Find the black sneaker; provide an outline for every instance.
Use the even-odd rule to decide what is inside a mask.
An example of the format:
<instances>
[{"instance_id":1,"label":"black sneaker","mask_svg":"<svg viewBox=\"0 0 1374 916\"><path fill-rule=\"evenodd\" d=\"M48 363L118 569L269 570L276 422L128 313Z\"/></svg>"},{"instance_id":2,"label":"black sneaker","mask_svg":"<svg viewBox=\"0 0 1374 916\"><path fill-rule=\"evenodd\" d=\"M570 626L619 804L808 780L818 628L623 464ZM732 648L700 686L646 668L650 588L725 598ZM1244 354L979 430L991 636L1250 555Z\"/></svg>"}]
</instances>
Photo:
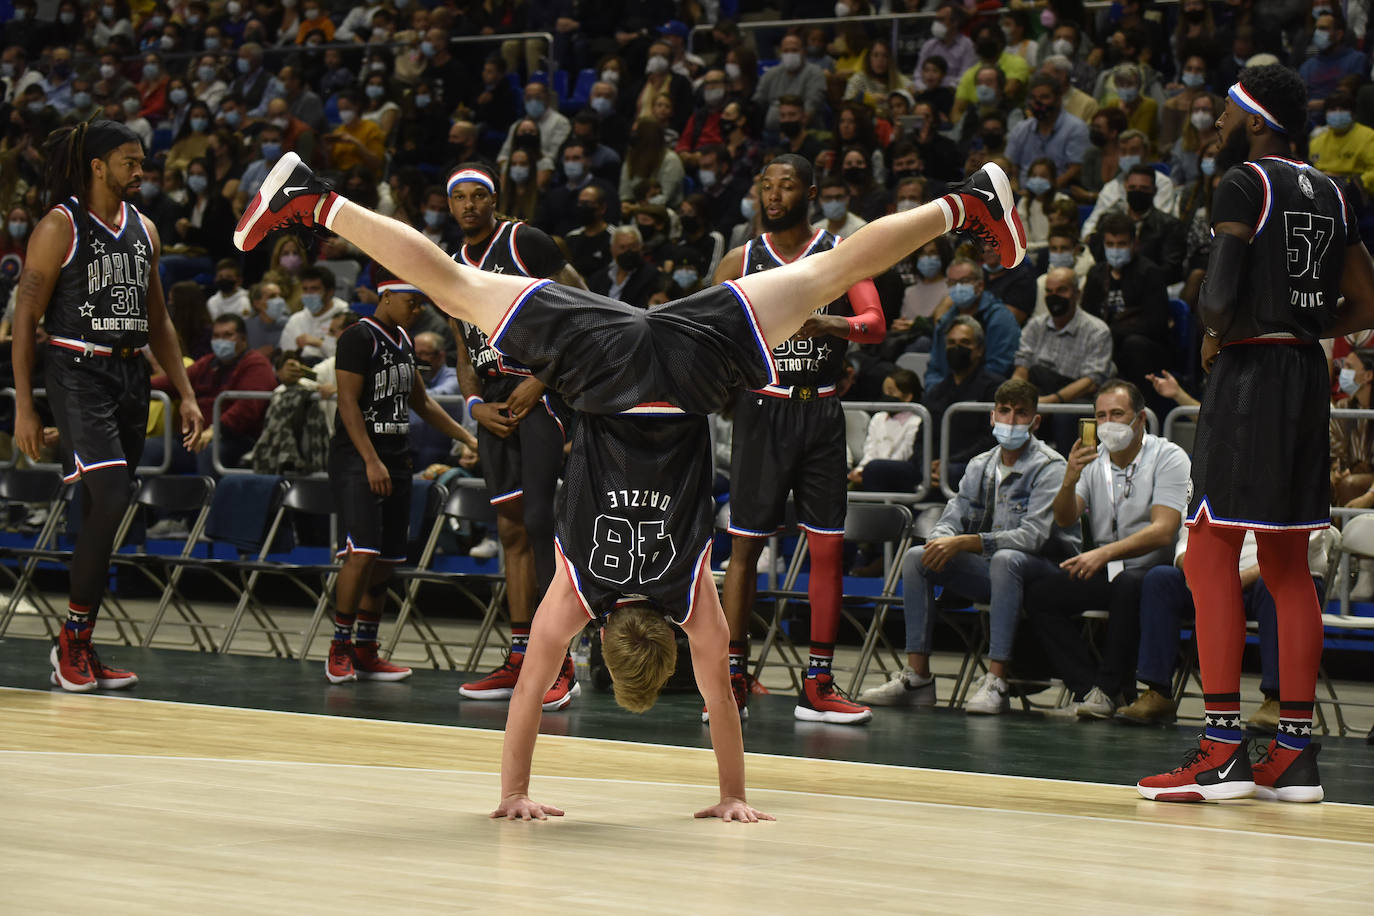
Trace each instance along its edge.
<instances>
[{"instance_id":1,"label":"black sneaker","mask_svg":"<svg viewBox=\"0 0 1374 916\"><path fill-rule=\"evenodd\" d=\"M293 225L326 225L329 213L341 200L328 183L319 178L291 151L282 156L266 177L238 223L233 238L236 247L245 252L251 250L273 231Z\"/></svg>"},{"instance_id":2,"label":"black sneaker","mask_svg":"<svg viewBox=\"0 0 1374 916\"><path fill-rule=\"evenodd\" d=\"M952 188L948 196L955 209L954 230L969 232L985 247L995 248L1000 253L1002 266L1008 270L1021 263L1026 253L1026 235L1015 206L1015 198L1005 172L997 164L989 162L966 179Z\"/></svg>"}]
</instances>

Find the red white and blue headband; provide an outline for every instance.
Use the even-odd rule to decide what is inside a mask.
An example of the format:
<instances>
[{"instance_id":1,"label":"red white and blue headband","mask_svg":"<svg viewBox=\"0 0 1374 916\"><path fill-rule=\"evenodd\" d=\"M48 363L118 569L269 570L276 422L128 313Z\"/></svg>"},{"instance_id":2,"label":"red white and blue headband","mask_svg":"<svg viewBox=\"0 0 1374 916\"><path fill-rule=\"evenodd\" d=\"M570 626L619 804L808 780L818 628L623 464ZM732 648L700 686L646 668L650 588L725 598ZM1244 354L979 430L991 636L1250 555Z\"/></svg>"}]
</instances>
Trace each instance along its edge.
<instances>
[{"instance_id":1,"label":"red white and blue headband","mask_svg":"<svg viewBox=\"0 0 1374 916\"><path fill-rule=\"evenodd\" d=\"M454 173L449 179L447 185L447 191L450 195L456 186L462 183L469 182L478 184L485 188L492 194L496 194L496 188L491 178L484 172L474 169L465 169Z\"/></svg>"},{"instance_id":2,"label":"red white and blue headband","mask_svg":"<svg viewBox=\"0 0 1374 916\"><path fill-rule=\"evenodd\" d=\"M378 284L377 288L378 294L384 294L388 292L401 293L421 293L418 287L400 280L389 280Z\"/></svg>"},{"instance_id":3,"label":"red white and blue headband","mask_svg":"<svg viewBox=\"0 0 1374 916\"><path fill-rule=\"evenodd\" d=\"M1288 133L1275 117L1248 92L1239 81L1228 90L1228 97L1244 110L1261 118L1274 131L1283 134Z\"/></svg>"}]
</instances>

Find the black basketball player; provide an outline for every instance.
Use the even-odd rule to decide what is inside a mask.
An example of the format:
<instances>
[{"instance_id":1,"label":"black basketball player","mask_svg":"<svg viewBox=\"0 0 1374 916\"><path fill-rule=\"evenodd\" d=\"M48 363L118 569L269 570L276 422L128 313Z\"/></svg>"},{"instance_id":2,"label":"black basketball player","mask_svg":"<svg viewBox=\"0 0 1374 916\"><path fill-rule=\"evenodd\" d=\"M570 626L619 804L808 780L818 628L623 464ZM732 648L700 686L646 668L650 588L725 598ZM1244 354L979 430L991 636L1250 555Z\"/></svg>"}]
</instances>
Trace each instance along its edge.
<instances>
[{"instance_id":1,"label":"black basketball player","mask_svg":"<svg viewBox=\"0 0 1374 916\"><path fill-rule=\"evenodd\" d=\"M338 555L344 558L336 581L335 630L326 666L326 679L335 684L356 680L396 681L409 677L412 670L379 657L378 629L394 565L406 560L411 502L412 471L408 439L410 410L440 431L475 448L477 440L430 397L415 368L414 346L407 332L427 299L419 290L377 268L379 302L375 313L349 326L338 338L336 361L338 416L330 446L328 471L339 515Z\"/></svg>"},{"instance_id":2,"label":"black basketball player","mask_svg":"<svg viewBox=\"0 0 1374 916\"><path fill-rule=\"evenodd\" d=\"M459 321L465 346L458 348L458 377L472 417L477 421L485 479L498 515L497 526L505 557L507 600L511 622L511 650L504 664L480 680L462 685L459 694L474 700L509 699L518 680L534 612L555 573L553 500L563 459L564 431L544 384L516 360L502 357L475 324ZM551 238L531 225L496 218L497 188L494 173L478 162L458 165L448 179L449 207L465 238L453 260L481 270L518 277L551 278L568 286L586 287ZM580 691L571 657L566 656L559 677L544 700L546 710L564 709Z\"/></svg>"},{"instance_id":3,"label":"black basketball player","mask_svg":"<svg viewBox=\"0 0 1374 916\"><path fill-rule=\"evenodd\" d=\"M1306 129L1306 89L1294 71L1275 64L1243 70L1216 125L1223 144L1219 159L1233 163L1216 188L1212 209L1215 235L1200 305L1206 331L1202 362L1212 372L1200 413L1188 523L1191 528L1185 570L1197 609L1197 634L1206 719L1204 736L1178 769L1139 781L1144 797L1165 801L1199 801L1250 796L1297 802L1319 801L1323 796L1316 763L1317 745L1310 744L1314 696L1323 638L1320 610L1307 562L1308 532L1329 526L1329 377L1320 340L1370 326L1374 273L1351 207L1328 176L1291 157L1291 143ZM1246 529L1256 532L1261 574L1275 598L1280 641L1280 730L1253 771L1241 729L1238 685L1246 632L1237 562Z\"/></svg>"},{"instance_id":4,"label":"black basketball player","mask_svg":"<svg viewBox=\"0 0 1374 916\"><path fill-rule=\"evenodd\" d=\"M143 147L137 135L119 122L98 120L53 132L46 142L47 188L55 204L33 230L17 295L13 335L13 360L16 395L15 439L21 451L36 460L42 444L40 423L33 407L33 371L36 324L42 319L48 335L45 390L59 430L66 480L82 482L82 521L71 561L69 613L51 652L54 681L64 689L80 692L133 685L137 675L102 664L90 641L104 590L114 536L130 500L130 483L143 449L150 393L148 367L140 349L147 344L181 395L180 419L186 448L197 450L203 419L185 372L175 331L167 313L158 274L160 240L155 226L127 202L138 194L142 179Z\"/></svg>"},{"instance_id":5,"label":"black basketball player","mask_svg":"<svg viewBox=\"0 0 1374 916\"><path fill-rule=\"evenodd\" d=\"M714 585L701 571L710 527L710 453L702 416L719 409L739 386L758 388L779 382L771 348L789 338L817 308L951 228L965 229L1002 252L1005 267L1022 261L1026 249L1009 182L1000 169L989 165L936 202L873 222L833 250L707 289L648 312L582 290L479 271L457 264L415 230L341 199L290 154L270 173L236 229L235 244L249 250L276 228L296 223L328 227L428 293L442 310L482 328L499 354L517 359L562 396L580 416L556 522L565 560L535 617L520 680L511 699L503 754L503 800L493 816L542 818L559 810L532 801L526 795L543 694L558 675L569 639L595 614L607 618L608 663L619 699L634 696L633 708L644 709L672 670L673 641L662 613L681 621L691 643L695 677L708 707L722 800L698 815L753 821L762 815L746 804L741 729L730 687L727 658L728 630Z\"/></svg>"},{"instance_id":6,"label":"black basketball player","mask_svg":"<svg viewBox=\"0 0 1374 916\"><path fill-rule=\"evenodd\" d=\"M733 547L724 585L724 607L731 631L730 661L732 686L741 718L747 717L748 623L755 599L758 560L765 542L782 526L788 494L794 494L797 520L806 533L811 567L809 582L811 647L808 669L793 715L801 720L860 725L873 717L870 709L848 699L834 687L831 666L841 607L844 522L847 504L846 424L835 386L844 370L847 341L874 343L882 341L887 326L873 281L864 278L843 296L819 308L793 336L773 349L779 372L779 383L739 392L735 399L731 471L730 526ZM811 164L802 157L786 153L771 162L760 178L759 195L765 233L725 255L716 273L716 282L738 279L832 249L841 240L824 229L812 230L807 217L816 192Z\"/></svg>"}]
</instances>

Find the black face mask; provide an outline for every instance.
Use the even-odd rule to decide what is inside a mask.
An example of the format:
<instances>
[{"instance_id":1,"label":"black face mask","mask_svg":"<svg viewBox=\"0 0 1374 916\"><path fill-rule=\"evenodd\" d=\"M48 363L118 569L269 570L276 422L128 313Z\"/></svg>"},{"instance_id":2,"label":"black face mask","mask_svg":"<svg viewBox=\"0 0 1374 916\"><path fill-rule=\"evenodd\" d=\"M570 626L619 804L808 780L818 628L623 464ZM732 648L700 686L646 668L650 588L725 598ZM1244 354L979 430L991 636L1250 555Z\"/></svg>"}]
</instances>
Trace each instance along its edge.
<instances>
[{"instance_id":1,"label":"black face mask","mask_svg":"<svg viewBox=\"0 0 1374 916\"><path fill-rule=\"evenodd\" d=\"M1052 294L1047 294L1045 298L1046 307L1052 317L1060 317L1068 313L1072 306L1072 302L1068 297Z\"/></svg>"},{"instance_id":2,"label":"black face mask","mask_svg":"<svg viewBox=\"0 0 1374 916\"><path fill-rule=\"evenodd\" d=\"M635 272L643 263L643 257L640 252L632 250L628 250L617 256L616 261L618 267L625 272Z\"/></svg>"},{"instance_id":3,"label":"black face mask","mask_svg":"<svg viewBox=\"0 0 1374 916\"><path fill-rule=\"evenodd\" d=\"M683 215L680 220L683 231L689 235L695 234L702 226L700 218L694 215Z\"/></svg>"},{"instance_id":4,"label":"black face mask","mask_svg":"<svg viewBox=\"0 0 1374 916\"><path fill-rule=\"evenodd\" d=\"M222 294L227 296L233 293L237 286L237 282L232 279L221 279L216 281L216 289Z\"/></svg>"},{"instance_id":5,"label":"black face mask","mask_svg":"<svg viewBox=\"0 0 1374 916\"><path fill-rule=\"evenodd\" d=\"M737 121L723 118L719 120L720 130L724 136L733 132L737 125Z\"/></svg>"},{"instance_id":6,"label":"black face mask","mask_svg":"<svg viewBox=\"0 0 1374 916\"><path fill-rule=\"evenodd\" d=\"M1107 144L1107 137L1105 133L1098 129L1094 128L1089 131L1089 140L1095 147L1102 148Z\"/></svg>"},{"instance_id":7,"label":"black face mask","mask_svg":"<svg viewBox=\"0 0 1374 916\"><path fill-rule=\"evenodd\" d=\"M514 146L518 148L529 150L536 150L540 149L540 140L537 135L529 134L516 136Z\"/></svg>"},{"instance_id":8,"label":"black face mask","mask_svg":"<svg viewBox=\"0 0 1374 916\"><path fill-rule=\"evenodd\" d=\"M949 367L956 372L963 372L970 368L973 363L972 350L966 347L955 345L946 347L946 356Z\"/></svg>"},{"instance_id":9,"label":"black face mask","mask_svg":"<svg viewBox=\"0 0 1374 916\"><path fill-rule=\"evenodd\" d=\"M983 140L985 148L992 150L1000 150L1004 148L1006 140L1006 134L999 132L984 133Z\"/></svg>"},{"instance_id":10,"label":"black face mask","mask_svg":"<svg viewBox=\"0 0 1374 916\"><path fill-rule=\"evenodd\" d=\"M863 167L851 167L843 169L842 175L845 181L851 184L857 185L861 185L866 183L868 176L868 170Z\"/></svg>"},{"instance_id":11,"label":"black face mask","mask_svg":"<svg viewBox=\"0 0 1374 916\"><path fill-rule=\"evenodd\" d=\"M1045 120L1055 114L1055 109L1053 105L1045 105L1033 102L1027 106L1032 116L1038 120Z\"/></svg>"},{"instance_id":12,"label":"black face mask","mask_svg":"<svg viewBox=\"0 0 1374 916\"><path fill-rule=\"evenodd\" d=\"M1136 213L1144 213L1151 209L1154 195L1152 192L1141 190L1129 190L1126 195L1128 205L1131 210Z\"/></svg>"},{"instance_id":13,"label":"black face mask","mask_svg":"<svg viewBox=\"0 0 1374 916\"><path fill-rule=\"evenodd\" d=\"M1188 21L1194 23L1200 22L1204 20L1206 13L1206 9L1193 9L1183 11L1182 17Z\"/></svg>"},{"instance_id":14,"label":"black face mask","mask_svg":"<svg viewBox=\"0 0 1374 916\"><path fill-rule=\"evenodd\" d=\"M801 122L781 122L779 126L780 133L787 138L792 139L800 135L802 128Z\"/></svg>"},{"instance_id":15,"label":"black face mask","mask_svg":"<svg viewBox=\"0 0 1374 916\"><path fill-rule=\"evenodd\" d=\"M590 225L597 221L598 217L597 207L586 204L578 204L576 209L580 221L583 226Z\"/></svg>"},{"instance_id":16,"label":"black face mask","mask_svg":"<svg viewBox=\"0 0 1374 916\"><path fill-rule=\"evenodd\" d=\"M987 61L996 61L1000 56L1001 50L997 41L993 39L985 38L977 42L975 46L976 52L981 59Z\"/></svg>"},{"instance_id":17,"label":"black face mask","mask_svg":"<svg viewBox=\"0 0 1374 916\"><path fill-rule=\"evenodd\" d=\"M465 144L449 142L446 146L448 157L453 161L460 161L469 158L468 153L469 147Z\"/></svg>"},{"instance_id":18,"label":"black face mask","mask_svg":"<svg viewBox=\"0 0 1374 916\"><path fill-rule=\"evenodd\" d=\"M893 176L894 184L899 184L903 180L910 177L918 177L920 174L919 170L911 169L893 170Z\"/></svg>"}]
</instances>

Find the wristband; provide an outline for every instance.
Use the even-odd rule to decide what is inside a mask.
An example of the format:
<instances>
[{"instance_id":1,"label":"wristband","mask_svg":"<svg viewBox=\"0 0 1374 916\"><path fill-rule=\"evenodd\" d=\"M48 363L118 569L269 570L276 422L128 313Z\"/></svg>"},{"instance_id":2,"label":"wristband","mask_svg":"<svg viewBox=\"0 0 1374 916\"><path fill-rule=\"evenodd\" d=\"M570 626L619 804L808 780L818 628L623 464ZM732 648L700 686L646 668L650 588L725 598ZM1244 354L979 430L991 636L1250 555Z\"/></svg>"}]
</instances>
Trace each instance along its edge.
<instances>
[{"instance_id":1,"label":"wristband","mask_svg":"<svg viewBox=\"0 0 1374 916\"><path fill-rule=\"evenodd\" d=\"M483 399L480 396L474 395L465 399L465 406L470 416L474 406L484 403Z\"/></svg>"},{"instance_id":2,"label":"wristband","mask_svg":"<svg viewBox=\"0 0 1374 916\"><path fill-rule=\"evenodd\" d=\"M1206 336L1215 339L1219 339L1221 335L1215 330L1209 327L1204 327L1204 332Z\"/></svg>"}]
</instances>

